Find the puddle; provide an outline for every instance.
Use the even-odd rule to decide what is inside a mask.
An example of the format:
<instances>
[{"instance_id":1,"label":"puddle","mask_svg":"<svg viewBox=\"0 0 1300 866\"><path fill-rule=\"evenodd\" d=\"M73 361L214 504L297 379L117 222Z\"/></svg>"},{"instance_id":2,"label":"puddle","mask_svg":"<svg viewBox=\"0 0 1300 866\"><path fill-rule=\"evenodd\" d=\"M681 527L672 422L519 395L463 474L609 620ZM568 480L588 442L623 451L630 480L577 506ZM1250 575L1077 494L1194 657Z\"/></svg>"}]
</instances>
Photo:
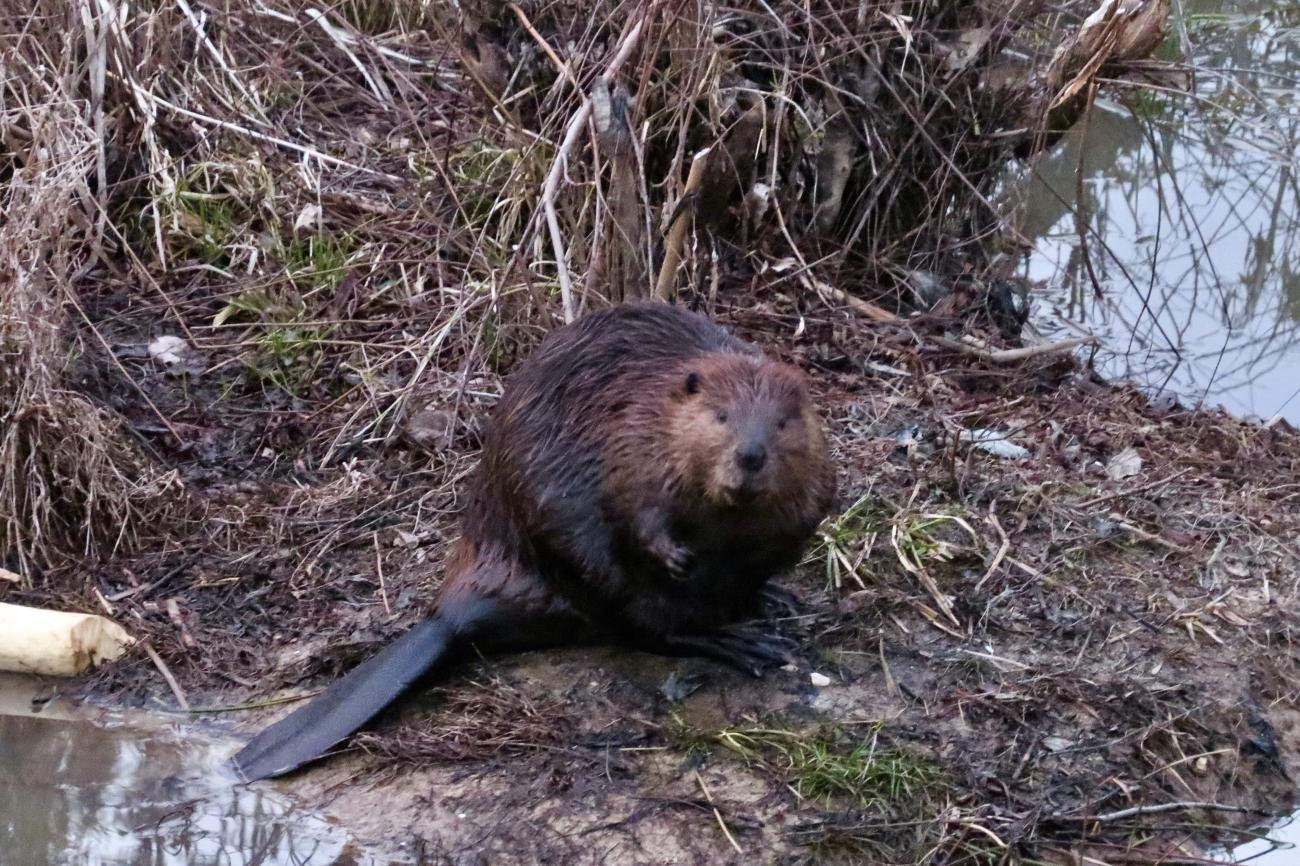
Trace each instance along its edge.
<instances>
[{"instance_id":1,"label":"puddle","mask_svg":"<svg viewBox=\"0 0 1300 866\"><path fill-rule=\"evenodd\" d=\"M71 710L56 701L40 713L32 713L33 680L0 675L0 863L60 866L356 866L384 866L408 862L363 851L337 826L295 807L291 800L272 790L236 787L220 766L232 749L233 743L197 737L157 717Z\"/></svg>"},{"instance_id":2,"label":"puddle","mask_svg":"<svg viewBox=\"0 0 1300 866\"><path fill-rule=\"evenodd\" d=\"M1148 89L1129 93L1123 104L1099 101L1085 130L1082 123L1036 167L1031 182L1018 184L1025 199L1019 229L1036 244L1022 271L1043 286L1035 301L1039 330L1061 337L1080 330L1101 335L1106 343L1098 359L1102 372L1237 412L1267 418L1279 414L1300 424L1300 274L1300 108L1300 6L1280 0L1193 1L1175 5L1173 35L1157 56L1167 59L1186 57L1197 69L1193 98ZM1102 292L1096 297L1073 213L1081 197L1088 226L1086 252Z\"/></svg>"},{"instance_id":3,"label":"puddle","mask_svg":"<svg viewBox=\"0 0 1300 866\"><path fill-rule=\"evenodd\" d=\"M1265 837L1238 846L1228 851L1217 852L1216 858L1226 863L1241 864L1251 864L1251 866L1296 866L1300 859L1300 812L1282 821L1268 831Z\"/></svg>"}]
</instances>

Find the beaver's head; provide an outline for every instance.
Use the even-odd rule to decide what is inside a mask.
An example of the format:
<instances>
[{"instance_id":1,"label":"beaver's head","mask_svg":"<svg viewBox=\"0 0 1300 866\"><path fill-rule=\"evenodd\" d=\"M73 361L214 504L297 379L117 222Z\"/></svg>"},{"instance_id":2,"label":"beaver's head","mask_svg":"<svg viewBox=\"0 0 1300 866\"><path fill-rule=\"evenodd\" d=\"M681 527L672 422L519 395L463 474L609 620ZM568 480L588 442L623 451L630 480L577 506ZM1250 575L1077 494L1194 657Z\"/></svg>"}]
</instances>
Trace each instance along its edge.
<instances>
[{"instance_id":1,"label":"beaver's head","mask_svg":"<svg viewBox=\"0 0 1300 866\"><path fill-rule=\"evenodd\" d=\"M678 478L716 505L727 506L786 497L808 481L808 475L826 460L825 441L802 374L796 368L756 356L720 353L703 357L683 369L670 401L669 418L670 449Z\"/></svg>"}]
</instances>

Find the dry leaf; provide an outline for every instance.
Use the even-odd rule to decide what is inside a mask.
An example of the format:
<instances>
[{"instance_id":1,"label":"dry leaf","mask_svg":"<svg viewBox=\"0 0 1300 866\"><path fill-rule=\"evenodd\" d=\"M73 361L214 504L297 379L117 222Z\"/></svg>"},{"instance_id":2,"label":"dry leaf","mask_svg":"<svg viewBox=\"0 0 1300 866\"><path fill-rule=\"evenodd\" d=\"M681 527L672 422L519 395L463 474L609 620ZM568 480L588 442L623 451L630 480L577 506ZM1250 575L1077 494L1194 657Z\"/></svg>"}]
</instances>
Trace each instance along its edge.
<instances>
[{"instance_id":1,"label":"dry leaf","mask_svg":"<svg viewBox=\"0 0 1300 866\"><path fill-rule=\"evenodd\" d=\"M1136 475L1141 471L1143 462L1136 450L1130 447L1125 449L1112 457L1107 463L1105 469L1107 476L1113 480L1119 480Z\"/></svg>"},{"instance_id":2,"label":"dry leaf","mask_svg":"<svg viewBox=\"0 0 1300 866\"><path fill-rule=\"evenodd\" d=\"M190 348L183 338L171 335L163 335L152 341L148 347L148 352L154 360L164 365L169 366L180 363L184 354Z\"/></svg>"},{"instance_id":3,"label":"dry leaf","mask_svg":"<svg viewBox=\"0 0 1300 866\"><path fill-rule=\"evenodd\" d=\"M322 213L322 209L319 205L313 204L308 204L301 210L294 223L294 231L313 226L317 224Z\"/></svg>"}]
</instances>

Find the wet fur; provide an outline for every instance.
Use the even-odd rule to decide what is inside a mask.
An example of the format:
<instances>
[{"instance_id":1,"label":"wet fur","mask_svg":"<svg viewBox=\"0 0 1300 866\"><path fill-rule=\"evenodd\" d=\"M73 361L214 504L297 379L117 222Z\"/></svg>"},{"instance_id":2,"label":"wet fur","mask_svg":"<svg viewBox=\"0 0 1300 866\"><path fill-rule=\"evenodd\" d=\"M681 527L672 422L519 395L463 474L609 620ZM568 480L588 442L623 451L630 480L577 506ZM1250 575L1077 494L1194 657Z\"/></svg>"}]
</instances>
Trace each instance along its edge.
<instances>
[{"instance_id":1,"label":"wet fur","mask_svg":"<svg viewBox=\"0 0 1300 866\"><path fill-rule=\"evenodd\" d=\"M259 734L232 761L247 780L282 774L318 757L369 720L411 682L472 646L488 652L607 641L672 654L705 652L753 670L752 655L730 651L752 645L762 656L762 640L718 631L760 613L762 591L770 576L793 565L832 502L835 479L822 433L800 372L771 360L702 317L665 304L618 306L554 331L509 380L492 419L461 523L461 532L430 618L302 708ZM762 468L740 471L736 457L745 448L765 451Z\"/></svg>"},{"instance_id":2,"label":"wet fur","mask_svg":"<svg viewBox=\"0 0 1300 866\"><path fill-rule=\"evenodd\" d=\"M799 370L770 360L704 318L678 308L658 304L624 306L588 316L552 334L511 379L496 410L464 519L460 558L467 562L484 556L513 563L497 588L475 580L475 593L498 593L565 620L564 633L647 645L673 633L705 633L756 613L761 588L772 575L793 565L832 501L835 481L820 426ZM739 427L770 428L761 488L733 497L735 435ZM690 556L686 575L673 575L652 543L665 537ZM443 595L460 596L458 574L452 573ZM728 412L726 423L717 421L717 411Z\"/></svg>"}]
</instances>

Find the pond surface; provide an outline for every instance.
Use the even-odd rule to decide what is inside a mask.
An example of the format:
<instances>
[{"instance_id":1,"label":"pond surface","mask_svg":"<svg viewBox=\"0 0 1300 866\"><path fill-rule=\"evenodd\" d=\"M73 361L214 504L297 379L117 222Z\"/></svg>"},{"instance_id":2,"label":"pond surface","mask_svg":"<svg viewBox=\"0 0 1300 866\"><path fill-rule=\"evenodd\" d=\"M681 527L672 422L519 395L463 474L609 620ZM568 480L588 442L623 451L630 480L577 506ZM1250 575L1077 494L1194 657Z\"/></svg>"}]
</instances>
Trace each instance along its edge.
<instances>
[{"instance_id":1,"label":"pond surface","mask_svg":"<svg viewBox=\"0 0 1300 866\"><path fill-rule=\"evenodd\" d=\"M1300 860L1300 820L1296 814L1280 822L1263 837L1236 847L1221 856L1224 862L1257 866L1295 866Z\"/></svg>"},{"instance_id":2,"label":"pond surface","mask_svg":"<svg viewBox=\"0 0 1300 866\"><path fill-rule=\"evenodd\" d=\"M233 751L233 743L204 738L187 725L185 733L165 718L63 710L60 701L32 713L33 680L0 674L0 863L47 866L313 866L383 866L405 862L362 851L336 826L299 808L276 791L238 786L222 769L223 759Z\"/></svg>"},{"instance_id":3,"label":"pond surface","mask_svg":"<svg viewBox=\"0 0 1300 866\"><path fill-rule=\"evenodd\" d=\"M1193 0L1175 4L1174 26L1158 57L1192 67L1191 95L1179 94L1174 80L1112 94L1112 100L1099 99L1089 118L1026 172L1018 192L1025 197L1017 226L1036 245L1022 272L1040 285L1034 300L1038 329L1058 338L1082 331L1102 336L1105 347L1096 360L1104 375L1131 379L1149 389L1267 419L1279 414L1300 424L1300 183L1296 180L1300 134L1300 3L1256 0L1217 3Z\"/></svg>"}]
</instances>

